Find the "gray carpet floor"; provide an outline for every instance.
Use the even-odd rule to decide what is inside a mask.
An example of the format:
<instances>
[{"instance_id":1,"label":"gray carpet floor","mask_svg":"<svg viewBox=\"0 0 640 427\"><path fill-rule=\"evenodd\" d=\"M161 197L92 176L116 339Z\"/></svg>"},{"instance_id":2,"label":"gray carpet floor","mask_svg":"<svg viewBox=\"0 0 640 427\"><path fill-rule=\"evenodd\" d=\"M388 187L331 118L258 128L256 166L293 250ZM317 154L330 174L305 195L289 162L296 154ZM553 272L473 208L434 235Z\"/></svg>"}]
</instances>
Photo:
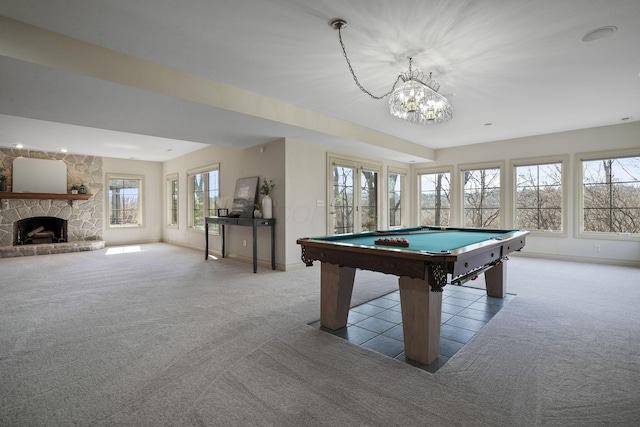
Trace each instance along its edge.
<instances>
[{"instance_id":1,"label":"gray carpet floor","mask_svg":"<svg viewBox=\"0 0 640 427\"><path fill-rule=\"evenodd\" d=\"M201 252L164 244L148 244L124 249L108 248L97 251L0 260L0 426L251 426L385 426L634 425L640 425L640 269L513 257L508 263L509 292L518 295L434 375L357 346L307 325L319 318L319 266L280 273L260 266L256 275L248 264L231 259L203 261ZM352 305L357 305L398 288L396 277L358 270Z\"/></svg>"}]
</instances>

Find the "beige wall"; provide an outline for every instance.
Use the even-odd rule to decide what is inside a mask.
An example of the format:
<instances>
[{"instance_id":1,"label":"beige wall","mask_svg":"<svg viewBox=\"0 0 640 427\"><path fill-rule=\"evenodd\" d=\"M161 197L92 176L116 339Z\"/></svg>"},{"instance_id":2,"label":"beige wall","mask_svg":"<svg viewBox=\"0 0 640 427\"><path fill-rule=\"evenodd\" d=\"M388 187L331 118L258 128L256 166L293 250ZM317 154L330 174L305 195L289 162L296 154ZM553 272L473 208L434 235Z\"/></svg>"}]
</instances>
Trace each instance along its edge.
<instances>
[{"instance_id":1,"label":"beige wall","mask_svg":"<svg viewBox=\"0 0 640 427\"><path fill-rule=\"evenodd\" d=\"M164 163L144 162L104 158L104 174L115 172L141 174L145 176L146 192L145 226L139 229L127 230L106 229L105 236L108 245L130 242L163 241L202 250L204 246L204 231L187 228L187 171L219 163L221 175L221 195L230 206L237 179L250 176L272 179L276 186L273 191L274 215L277 221L276 232L276 262L279 269L302 268L298 238L327 234L326 223L328 208L326 180L327 168L327 153L355 157L380 163L383 178L389 166L409 169L407 195L417 192L417 171L450 166L456 171L462 164L502 161L505 165L505 179L510 191L512 180L509 161L553 155L568 155L568 216L566 237L531 236L524 251L526 255L586 261L640 265L640 241L623 241L577 238L575 230L575 173L577 153L635 148L640 147L640 122L494 142L436 151L436 162L409 165L369 157L365 154L343 153L297 139L282 139L247 149L212 146ZM251 257L251 230L247 227L229 227L227 250L229 256L249 261ZM166 226L166 176L178 173L179 185L179 225L175 228ZM258 237L258 256L260 264L267 266L270 260L270 241L267 229L260 229ZM386 178L380 187L382 223L386 224ZM210 241L211 254L220 255L221 238L212 234ZM410 208L411 215L408 225L417 225L418 206L414 199ZM511 227L512 208L507 203L504 227ZM600 252L594 253L594 245L599 245ZM506 191L506 200L510 202L510 192Z\"/></svg>"},{"instance_id":2,"label":"beige wall","mask_svg":"<svg viewBox=\"0 0 640 427\"><path fill-rule=\"evenodd\" d=\"M590 239L577 237L576 226L576 192L580 187L576 180L576 167L580 167L577 154L582 153L640 148L640 121L625 124L500 141L441 150L436 152L436 162L412 165L412 175L417 183L417 171L432 168L453 167L456 174L460 165L502 161L505 165L505 173L503 179L503 187L506 183L506 207L503 227L513 227L511 202L512 174L509 166L511 161L515 160L556 155L568 155L567 196L568 220L566 225L567 237L543 236L530 236L522 253L534 256L596 262L640 265L640 240L620 241L609 239ZM417 221L418 208L415 200L412 209L413 221ZM461 226L458 214L453 225ZM600 252L594 252L594 245L599 246Z\"/></svg>"},{"instance_id":3,"label":"beige wall","mask_svg":"<svg viewBox=\"0 0 640 427\"><path fill-rule=\"evenodd\" d=\"M321 236L326 234L326 178L326 148L294 139L286 139L286 168L287 180L286 191L287 195L286 214L286 263L289 268L304 266L300 259L300 248L296 242L298 238L304 237Z\"/></svg>"},{"instance_id":4,"label":"beige wall","mask_svg":"<svg viewBox=\"0 0 640 427\"><path fill-rule=\"evenodd\" d=\"M284 268L285 206L286 202L285 185L285 140L281 139L265 144L245 149L212 146L164 163L163 168L163 187L168 175L177 173L179 181L179 223L177 228L166 226L166 208L161 209L164 234L164 240L168 242L199 249L204 249L204 231L188 228L188 216L187 171L211 165L220 164L220 193L222 204L226 203L226 208L231 208L237 178L258 176L262 179L272 180L275 185L271 195L273 202L273 215L276 220L276 262L279 268ZM227 227L226 251L228 256L248 260L252 260L252 231L250 227ZM259 228L258 233L258 258L263 265L270 264L270 233L268 228ZM211 235L209 240L210 252L216 255L221 255L221 236ZM166 206L166 191L163 190L163 205ZM247 247L243 246L243 240L247 240Z\"/></svg>"}]
</instances>

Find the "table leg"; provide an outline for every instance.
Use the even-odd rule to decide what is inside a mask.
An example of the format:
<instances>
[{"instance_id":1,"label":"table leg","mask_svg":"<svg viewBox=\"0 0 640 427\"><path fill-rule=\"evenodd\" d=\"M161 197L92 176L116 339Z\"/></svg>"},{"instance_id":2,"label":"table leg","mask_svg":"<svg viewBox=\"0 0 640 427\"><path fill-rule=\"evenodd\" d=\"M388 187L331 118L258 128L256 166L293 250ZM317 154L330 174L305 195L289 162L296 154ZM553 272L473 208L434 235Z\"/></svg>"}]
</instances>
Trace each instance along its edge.
<instances>
[{"instance_id":1,"label":"table leg","mask_svg":"<svg viewBox=\"0 0 640 427\"><path fill-rule=\"evenodd\" d=\"M429 364L438 358L439 352L440 330L442 298L442 292L431 292L428 280L410 278L402 275L399 279L400 297L403 326L405 353L406 357L424 364Z\"/></svg>"},{"instance_id":2,"label":"table leg","mask_svg":"<svg viewBox=\"0 0 640 427\"><path fill-rule=\"evenodd\" d=\"M487 295L492 297L503 298L506 296L506 264L504 261L495 265L484 273Z\"/></svg>"},{"instance_id":3,"label":"table leg","mask_svg":"<svg viewBox=\"0 0 640 427\"><path fill-rule=\"evenodd\" d=\"M257 227L255 221L254 221L252 229L253 237L253 269L254 273L257 273Z\"/></svg>"},{"instance_id":4,"label":"table leg","mask_svg":"<svg viewBox=\"0 0 640 427\"><path fill-rule=\"evenodd\" d=\"M209 229L209 224L205 219L205 260L208 260L209 254Z\"/></svg>"},{"instance_id":5,"label":"table leg","mask_svg":"<svg viewBox=\"0 0 640 427\"><path fill-rule=\"evenodd\" d=\"M322 262L321 265L321 326L334 330L346 327L355 276L355 268L347 267L340 267L339 265Z\"/></svg>"},{"instance_id":6,"label":"table leg","mask_svg":"<svg viewBox=\"0 0 640 427\"><path fill-rule=\"evenodd\" d=\"M275 259L275 226L271 224L271 262L272 270L276 270Z\"/></svg>"},{"instance_id":7,"label":"table leg","mask_svg":"<svg viewBox=\"0 0 640 427\"><path fill-rule=\"evenodd\" d=\"M225 256L225 225L223 224L220 225L221 229L222 245L222 258L226 257Z\"/></svg>"}]
</instances>

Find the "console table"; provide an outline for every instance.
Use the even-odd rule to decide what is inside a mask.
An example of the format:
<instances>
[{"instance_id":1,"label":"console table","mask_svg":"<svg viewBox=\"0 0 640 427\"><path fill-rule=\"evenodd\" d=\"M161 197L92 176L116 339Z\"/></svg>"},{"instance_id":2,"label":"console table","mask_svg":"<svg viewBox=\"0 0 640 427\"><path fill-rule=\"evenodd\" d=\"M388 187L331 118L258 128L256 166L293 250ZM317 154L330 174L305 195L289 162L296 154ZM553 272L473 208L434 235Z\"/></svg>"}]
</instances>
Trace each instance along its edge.
<instances>
[{"instance_id":1,"label":"console table","mask_svg":"<svg viewBox=\"0 0 640 427\"><path fill-rule=\"evenodd\" d=\"M252 227L253 235L253 272L257 273L257 227L271 227L271 262L272 270L275 270L275 218L268 219L258 218L239 218L212 216L210 217L205 217L205 260L208 260L209 250L209 224L217 224L221 226L222 246L222 257L225 258L225 226L229 225L240 226L247 226Z\"/></svg>"}]
</instances>

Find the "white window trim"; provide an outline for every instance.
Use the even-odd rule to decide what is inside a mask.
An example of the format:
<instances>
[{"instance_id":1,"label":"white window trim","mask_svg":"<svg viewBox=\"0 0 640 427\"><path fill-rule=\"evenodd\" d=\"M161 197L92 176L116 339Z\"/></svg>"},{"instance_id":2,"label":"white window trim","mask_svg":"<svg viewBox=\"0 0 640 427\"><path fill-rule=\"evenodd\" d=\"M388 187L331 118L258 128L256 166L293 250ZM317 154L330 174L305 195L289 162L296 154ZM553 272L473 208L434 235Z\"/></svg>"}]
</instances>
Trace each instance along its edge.
<instances>
[{"instance_id":1,"label":"white window trim","mask_svg":"<svg viewBox=\"0 0 640 427\"><path fill-rule=\"evenodd\" d=\"M387 173L385 183L385 194L388 196L385 198L386 210L387 213L386 218L386 228L391 228L390 223L390 206L388 206L389 200L389 176L392 174L400 175L402 177L400 190L401 194L401 215L400 219L401 225L393 227L395 228L402 228L407 227L408 221L407 214L409 211L409 206L408 199L410 199L408 192L408 182L409 170L392 166L387 166Z\"/></svg>"},{"instance_id":2,"label":"white window trim","mask_svg":"<svg viewBox=\"0 0 640 427\"><path fill-rule=\"evenodd\" d=\"M415 206L414 210L415 214L415 224L421 225L420 217L421 219L421 193L422 189L420 176L426 174L432 174L449 173L450 179L451 179L450 186L451 197L450 204L450 227L460 226L461 222L459 216L458 201L456 195L456 187L458 180L458 176L454 173L455 169L452 165L434 168L419 168L414 171L414 177L413 181L416 183L415 200Z\"/></svg>"},{"instance_id":3,"label":"white window trim","mask_svg":"<svg viewBox=\"0 0 640 427\"><path fill-rule=\"evenodd\" d=\"M372 161L350 156L345 156L329 153L327 153L327 172L326 176L327 182L327 192L326 221L327 235L334 235L333 224L331 218L333 206L331 202L333 199L333 166L337 165L372 171L378 174L377 198L378 202L377 210L377 214L379 225L384 223L382 217L383 208L380 202L383 184L379 182L382 176L382 163ZM353 200L358 208L360 205L358 197ZM353 222L360 228L360 218L356 217L357 222ZM357 185L360 185L359 180ZM354 181L354 186L357 184Z\"/></svg>"},{"instance_id":4,"label":"white window trim","mask_svg":"<svg viewBox=\"0 0 640 427\"><path fill-rule=\"evenodd\" d=\"M568 231L569 225L568 221L569 179L569 155L563 155L561 156L550 156L529 158L515 159L510 162L509 169L511 173L511 198L510 203L511 211L510 220L507 226L511 228L515 227L516 221L517 175L515 172L516 167L525 166L543 165L557 163L561 163L562 175L561 185L562 185L562 231L544 230L529 230L531 236L556 237L568 237Z\"/></svg>"},{"instance_id":5,"label":"white window trim","mask_svg":"<svg viewBox=\"0 0 640 427\"><path fill-rule=\"evenodd\" d=\"M216 170L218 171L218 185L221 189L221 178L220 163L216 163L205 166L189 169L186 173L187 177L186 181L187 185L187 229L204 234L205 232L205 228L194 227L192 214L194 206L192 197L193 189L191 177L198 174L210 172ZM219 234L219 228L217 225L209 226L209 235L214 234L215 235Z\"/></svg>"},{"instance_id":6,"label":"white window trim","mask_svg":"<svg viewBox=\"0 0 640 427\"><path fill-rule=\"evenodd\" d=\"M575 226L574 234L576 238L604 240L623 241L640 241L640 233L636 234L630 234L595 232L589 232L583 231L584 217L583 213L584 201L582 196L583 192L583 168L582 161L600 160L623 157L636 157L640 156L640 148L634 148L632 149L612 150L595 152L581 153L576 154L575 168L576 176L574 189L575 197L574 228Z\"/></svg>"},{"instance_id":7,"label":"white window trim","mask_svg":"<svg viewBox=\"0 0 640 427\"><path fill-rule=\"evenodd\" d=\"M498 226L500 228L505 228L506 218L510 217L509 213L506 210L507 203L505 197L507 193L505 187L505 183L509 182L505 174L505 161L497 161L499 162L473 163L459 165L457 174L458 182L456 187L458 191L456 198L458 218L460 226L464 228L464 180L461 175L467 170L493 169L498 168L500 171L500 219Z\"/></svg>"},{"instance_id":8,"label":"white window trim","mask_svg":"<svg viewBox=\"0 0 640 427\"><path fill-rule=\"evenodd\" d=\"M166 175L166 179L165 183L166 189L166 219L165 224L167 228L179 229L180 215L180 208L179 173L174 173L172 174ZM172 208L172 186L171 184L174 180L178 182L178 203L176 217L176 225L169 222L171 218Z\"/></svg>"},{"instance_id":9,"label":"white window trim","mask_svg":"<svg viewBox=\"0 0 640 427\"><path fill-rule=\"evenodd\" d=\"M105 186L106 214L106 225L107 229L120 229L141 228L145 228L145 204L144 189L145 185L144 180L144 175L140 175L119 173L107 173L106 176ZM109 198L109 183L111 179L139 180L140 183L138 200L139 206L138 211L139 219L138 224L132 225L112 225L110 222L110 218L111 202Z\"/></svg>"}]
</instances>

